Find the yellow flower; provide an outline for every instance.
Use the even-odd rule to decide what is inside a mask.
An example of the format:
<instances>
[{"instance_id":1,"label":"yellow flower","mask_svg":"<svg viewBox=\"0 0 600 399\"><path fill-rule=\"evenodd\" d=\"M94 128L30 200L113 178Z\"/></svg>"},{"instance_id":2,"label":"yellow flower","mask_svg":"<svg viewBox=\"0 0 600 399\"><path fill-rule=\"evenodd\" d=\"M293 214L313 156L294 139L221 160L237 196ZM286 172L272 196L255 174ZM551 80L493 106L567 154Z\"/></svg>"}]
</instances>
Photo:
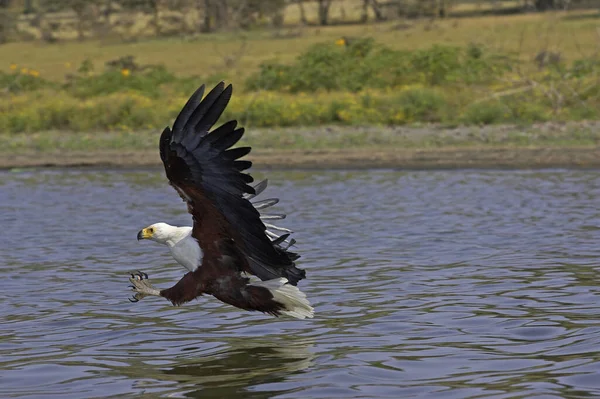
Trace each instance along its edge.
<instances>
[{"instance_id":1,"label":"yellow flower","mask_svg":"<svg viewBox=\"0 0 600 399\"><path fill-rule=\"evenodd\" d=\"M64 64L66 68L71 68L72 65L71 62L65 62L65 64Z\"/></svg>"},{"instance_id":2,"label":"yellow flower","mask_svg":"<svg viewBox=\"0 0 600 399\"><path fill-rule=\"evenodd\" d=\"M335 44L339 46L344 46L346 43L344 38L339 38L341 39L336 40Z\"/></svg>"},{"instance_id":3,"label":"yellow flower","mask_svg":"<svg viewBox=\"0 0 600 399\"><path fill-rule=\"evenodd\" d=\"M30 70L29 74L32 76L37 77L40 75L39 72L40 71L34 70Z\"/></svg>"},{"instance_id":4,"label":"yellow flower","mask_svg":"<svg viewBox=\"0 0 600 399\"><path fill-rule=\"evenodd\" d=\"M125 68L126 69L122 69L121 72L122 76L126 77L130 75L130 70Z\"/></svg>"},{"instance_id":5,"label":"yellow flower","mask_svg":"<svg viewBox=\"0 0 600 399\"><path fill-rule=\"evenodd\" d=\"M20 70L21 74L28 74L29 70L27 68L23 68Z\"/></svg>"},{"instance_id":6,"label":"yellow flower","mask_svg":"<svg viewBox=\"0 0 600 399\"><path fill-rule=\"evenodd\" d=\"M13 63L11 64L10 65L10 70L14 70L13 71L17 69L17 65Z\"/></svg>"}]
</instances>

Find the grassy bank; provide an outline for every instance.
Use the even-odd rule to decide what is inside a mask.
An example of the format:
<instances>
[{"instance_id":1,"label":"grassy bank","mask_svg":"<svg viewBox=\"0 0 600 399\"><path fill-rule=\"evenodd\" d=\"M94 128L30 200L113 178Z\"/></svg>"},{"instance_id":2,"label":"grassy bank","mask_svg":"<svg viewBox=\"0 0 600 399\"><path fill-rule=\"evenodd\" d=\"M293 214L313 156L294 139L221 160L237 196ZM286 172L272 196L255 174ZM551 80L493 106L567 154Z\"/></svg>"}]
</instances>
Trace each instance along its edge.
<instances>
[{"instance_id":1,"label":"grassy bank","mask_svg":"<svg viewBox=\"0 0 600 399\"><path fill-rule=\"evenodd\" d=\"M315 128L253 129L247 132L241 143L255 147L249 158L259 167L348 168L383 167L418 168L474 168L600 167L600 122L562 124L547 123L524 127L509 125L500 126L443 128L438 126L416 128L400 127L349 127L331 126ZM58 166L80 166L153 167L160 166L157 144L159 134L155 131L125 132L105 132L97 134L54 132L50 131L23 135L0 134L0 168L7 169L25 167Z\"/></svg>"},{"instance_id":2,"label":"grassy bank","mask_svg":"<svg viewBox=\"0 0 600 399\"><path fill-rule=\"evenodd\" d=\"M257 151L281 151L292 150L307 151L355 149L405 149L410 150L459 148L494 148L507 147L515 148L536 147L543 148L578 147L596 147L600 142L600 122L579 122L561 123L552 122L523 127L512 125L503 125L480 127L459 126L454 128L432 125L420 127L333 126L248 129L239 145L251 145ZM5 155L11 153L33 153L46 154L57 153L107 151L157 151L159 132L155 129L135 132L117 131L84 133L79 132L50 131L33 133L25 135L0 134L0 154Z\"/></svg>"}]
</instances>

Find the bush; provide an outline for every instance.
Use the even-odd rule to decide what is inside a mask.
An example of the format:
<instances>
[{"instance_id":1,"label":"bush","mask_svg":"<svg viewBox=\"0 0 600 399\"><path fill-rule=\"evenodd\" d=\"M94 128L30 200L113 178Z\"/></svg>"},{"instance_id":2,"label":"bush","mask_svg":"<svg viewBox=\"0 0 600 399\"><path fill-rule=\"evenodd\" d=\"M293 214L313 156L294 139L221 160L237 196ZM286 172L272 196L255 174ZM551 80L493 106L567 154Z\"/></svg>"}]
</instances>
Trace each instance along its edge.
<instances>
[{"instance_id":1,"label":"bush","mask_svg":"<svg viewBox=\"0 0 600 399\"><path fill-rule=\"evenodd\" d=\"M540 122L550 120L553 112L553 109L539 102L527 101L527 98L524 98L520 101L512 101L508 103L512 112L511 115L514 121L525 123Z\"/></svg>"},{"instance_id":2,"label":"bush","mask_svg":"<svg viewBox=\"0 0 600 399\"><path fill-rule=\"evenodd\" d=\"M322 93L310 94L286 94L270 92L259 92L248 95L241 94L233 97L221 120L236 119L243 125L249 127L312 126L328 124L355 125L429 123L457 124L528 123L552 119L578 120L598 117L599 100L587 102L585 106L580 103L573 103L556 112L550 104L537 94L529 92L525 94L480 102L464 103L466 94L457 102L456 96L445 94L442 90L416 86L411 86L400 90ZM135 131L151 129L161 129L171 124L190 93L179 94L167 89L164 96L152 97L132 91L100 95L82 100L66 92L49 89L10 95L10 101L0 102L0 131L17 133L50 130L92 131L105 130Z\"/></svg>"},{"instance_id":3,"label":"bush","mask_svg":"<svg viewBox=\"0 0 600 399\"><path fill-rule=\"evenodd\" d=\"M356 92L370 88L388 88L411 84L439 85L449 83L484 83L494 80L510 69L510 59L486 53L483 48L472 45L465 49L455 47L435 45L428 49L411 52L395 51L377 44L371 38L354 40L341 46L331 43L316 44L299 56L293 64L268 63L261 65L259 72L251 76L246 83L247 88L251 90L265 89L292 92L313 92L319 90Z\"/></svg>"},{"instance_id":4,"label":"bush","mask_svg":"<svg viewBox=\"0 0 600 399\"><path fill-rule=\"evenodd\" d=\"M125 91L133 91L142 93L148 96L158 96L160 93L160 86L167 83L172 83L176 81L176 77L162 66L147 66L143 68L130 68L122 67L118 68L112 67L100 74L94 74L92 68L89 63L84 62L79 69L79 73L71 77L65 86L65 89L77 97L81 98L85 98Z\"/></svg>"},{"instance_id":5,"label":"bush","mask_svg":"<svg viewBox=\"0 0 600 399\"><path fill-rule=\"evenodd\" d=\"M498 123L509 120L511 115L511 110L503 103L494 99L486 101L473 103L467 107L460 119L464 124L475 124L484 125Z\"/></svg>"},{"instance_id":6,"label":"bush","mask_svg":"<svg viewBox=\"0 0 600 399\"><path fill-rule=\"evenodd\" d=\"M446 117L448 106L446 100L436 90L425 88L414 88L402 92L397 96L397 100L402 111L405 117L406 122L439 122L448 118Z\"/></svg>"},{"instance_id":7,"label":"bush","mask_svg":"<svg viewBox=\"0 0 600 399\"><path fill-rule=\"evenodd\" d=\"M126 56L106 63L106 68L100 73L94 72L94 64L89 60L85 60L77 69L77 74L67 75L66 81L62 86L63 90L80 99L85 99L117 93L133 92L148 97L157 97L167 92L171 95L190 95L202 79L196 76L184 77L177 77L161 65L138 65L132 56ZM205 80L217 82L217 77L212 76Z\"/></svg>"},{"instance_id":8,"label":"bush","mask_svg":"<svg viewBox=\"0 0 600 399\"><path fill-rule=\"evenodd\" d=\"M0 109L0 128L10 132L30 132L55 129L78 131L111 130L138 130L163 127L170 123L177 113L179 105L173 108L168 101L156 102L149 98L135 93L118 93L82 101L65 93L48 92L36 93L35 101L31 101L31 95L14 96L10 103Z\"/></svg>"},{"instance_id":9,"label":"bush","mask_svg":"<svg viewBox=\"0 0 600 399\"><path fill-rule=\"evenodd\" d=\"M12 63L11 68L14 72L8 73L0 71L0 90L11 93L18 93L28 91L32 91L54 86L56 85L42 78L38 71L27 68L20 68L16 65Z\"/></svg>"}]
</instances>

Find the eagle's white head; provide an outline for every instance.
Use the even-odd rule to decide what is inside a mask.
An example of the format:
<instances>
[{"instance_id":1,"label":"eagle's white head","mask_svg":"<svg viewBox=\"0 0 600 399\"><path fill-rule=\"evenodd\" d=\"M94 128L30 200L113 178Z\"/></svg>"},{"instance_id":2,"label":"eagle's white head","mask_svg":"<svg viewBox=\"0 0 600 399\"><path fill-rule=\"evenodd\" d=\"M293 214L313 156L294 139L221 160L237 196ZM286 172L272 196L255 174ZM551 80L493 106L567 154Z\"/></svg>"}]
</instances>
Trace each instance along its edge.
<instances>
[{"instance_id":1,"label":"eagle's white head","mask_svg":"<svg viewBox=\"0 0 600 399\"><path fill-rule=\"evenodd\" d=\"M187 226L183 227L172 226L165 223L155 223L139 231L137 236L138 240L146 239L154 241L168 246L175 260L192 272L199 266L202 256L202 251L197 241L191 235L192 231L192 227Z\"/></svg>"},{"instance_id":2,"label":"eagle's white head","mask_svg":"<svg viewBox=\"0 0 600 399\"><path fill-rule=\"evenodd\" d=\"M148 239L166 245L170 244L174 244L182 238L181 235L181 228L164 223L161 222L153 224L139 231L137 235L137 240Z\"/></svg>"}]
</instances>

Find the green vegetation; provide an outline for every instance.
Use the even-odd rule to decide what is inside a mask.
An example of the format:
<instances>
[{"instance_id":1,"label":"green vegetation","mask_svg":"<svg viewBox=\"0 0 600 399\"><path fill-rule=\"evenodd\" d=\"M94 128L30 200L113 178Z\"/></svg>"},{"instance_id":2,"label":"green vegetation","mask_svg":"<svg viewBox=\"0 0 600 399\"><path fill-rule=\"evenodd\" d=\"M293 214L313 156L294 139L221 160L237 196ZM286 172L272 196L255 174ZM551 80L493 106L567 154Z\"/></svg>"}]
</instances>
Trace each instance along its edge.
<instances>
[{"instance_id":1,"label":"green vegetation","mask_svg":"<svg viewBox=\"0 0 600 399\"><path fill-rule=\"evenodd\" d=\"M600 115L599 63L593 58L576 59L569 62L559 60L532 68L515 57L472 44L466 47L437 45L413 51L393 50L369 38L359 39L341 39L336 42L316 43L290 63L266 62L238 88L225 115L253 127L312 126L327 124L358 125L396 125L422 123L461 124L528 123L552 120L597 119ZM178 76L160 65L138 65L132 56L109 61L100 72L95 72L93 62L85 61L62 82L46 80L37 71L13 65L10 72L0 72L0 88L10 100L0 103L0 131L17 133L56 129L76 131L159 129L169 124L198 82L216 83L222 76Z\"/></svg>"},{"instance_id":2,"label":"green vegetation","mask_svg":"<svg viewBox=\"0 0 600 399\"><path fill-rule=\"evenodd\" d=\"M465 49L449 46L435 45L427 49L412 51L398 51L376 44L372 38L350 40L340 39L336 44L330 43L316 44L299 56L295 62L289 65L280 63L266 63L262 65L259 72L248 79L246 85L249 90L265 89L295 93L300 92L313 92L319 90L356 92L368 89L384 89L413 84L420 84L430 86L440 86L446 84L480 84L489 83L503 73L510 70L510 61L507 57L489 56L480 46L472 45Z\"/></svg>"}]
</instances>

